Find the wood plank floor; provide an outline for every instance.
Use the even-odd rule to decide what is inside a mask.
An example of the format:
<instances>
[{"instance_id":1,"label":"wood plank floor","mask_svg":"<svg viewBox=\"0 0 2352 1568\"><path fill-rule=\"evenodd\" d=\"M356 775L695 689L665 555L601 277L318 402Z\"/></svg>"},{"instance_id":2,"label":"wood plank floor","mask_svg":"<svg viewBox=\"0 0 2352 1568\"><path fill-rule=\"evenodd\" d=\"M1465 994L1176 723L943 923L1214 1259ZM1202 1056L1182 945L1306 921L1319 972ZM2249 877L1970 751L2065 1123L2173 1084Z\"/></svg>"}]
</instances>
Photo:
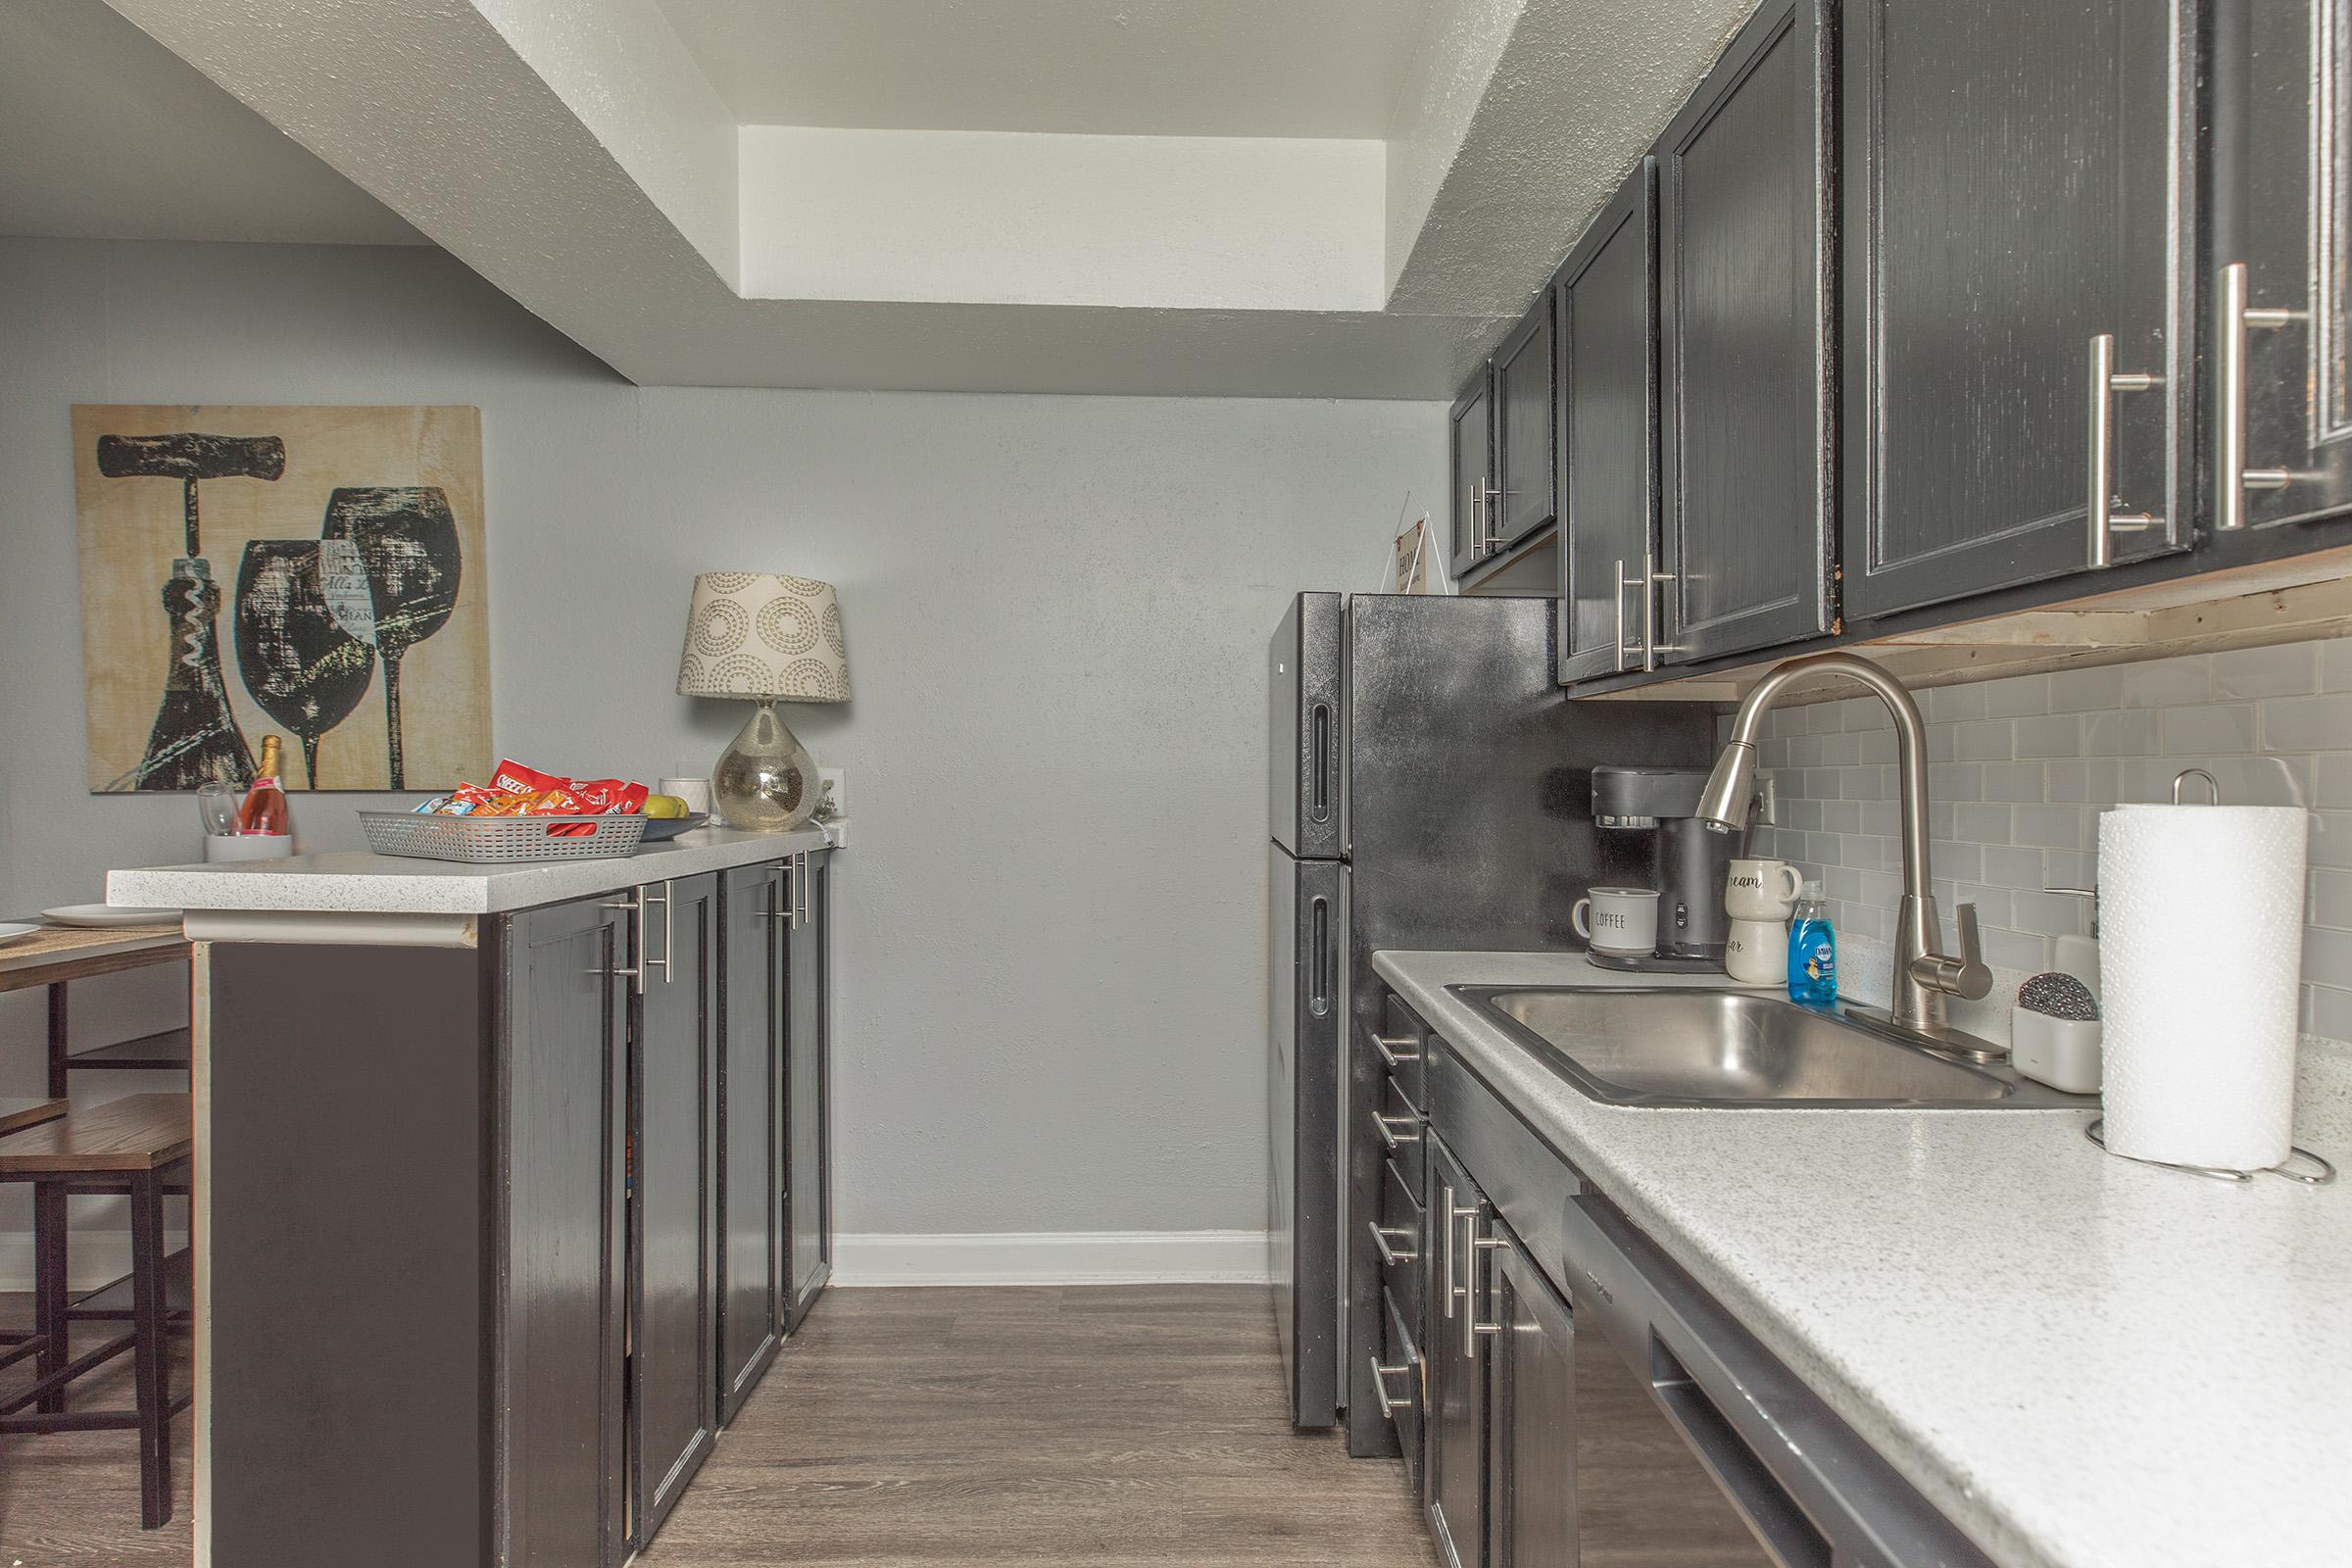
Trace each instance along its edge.
<instances>
[{"instance_id":1,"label":"wood plank floor","mask_svg":"<svg viewBox=\"0 0 2352 1568\"><path fill-rule=\"evenodd\" d=\"M1115 1565L1121 1568L1284 1565L1288 1568L1427 1568L1435 1561L1396 1464L1348 1460L1337 1434L1295 1435L1284 1414L1267 1291L1259 1287L1157 1286L1047 1289L850 1290L827 1293L720 1443L646 1557L660 1568L812 1568L816 1565Z\"/></svg>"},{"instance_id":2,"label":"wood plank floor","mask_svg":"<svg viewBox=\"0 0 2352 1568\"><path fill-rule=\"evenodd\" d=\"M1013 1563L1139 1568L1432 1568L1435 1559L1395 1463L1348 1460L1336 1434L1293 1434L1284 1417L1267 1292L1256 1287L1159 1286L1031 1289L848 1290L828 1293L781 1355L641 1561L650 1568L954 1568ZM175 1519L162 1531L138 1530L135 1441L129 1432L0 1439L0 1568L180 1567L191 1561L185 1415L175 1425ZM91 1398L127 1398L128 1364L83 1385ZM0 1324L29 1319L27 1298L0 1297Z\"/></svg>"},{"instance_id":3,"label":"wood plank floor","mask_svg":"<svg viewBox=\"0 0 2352 1568\"><path fill-rule=\"evenodd\" d=\"M134 1430L0 1436L0 1568L185 1568L193 1561L189 1485L191 1415L184 1410L173 1422L173 1518L153 1533L139 1529L138 1439ZM74 1408L128 1408L132 1401L132 1361L127 1352L73 1385ZM29 1294L0 1294L0 1327L29 1328L33 1315ZM101 1323L76 1325L73 1344L76 1352L94 1348L126 1326ZM172 1388L185 1390L191 1376L185 1336L173 1339ZM18 1391L32 1382L31 1363L26 1360L0 1371L0 1392Z\"/></svg>"}]
</instances>

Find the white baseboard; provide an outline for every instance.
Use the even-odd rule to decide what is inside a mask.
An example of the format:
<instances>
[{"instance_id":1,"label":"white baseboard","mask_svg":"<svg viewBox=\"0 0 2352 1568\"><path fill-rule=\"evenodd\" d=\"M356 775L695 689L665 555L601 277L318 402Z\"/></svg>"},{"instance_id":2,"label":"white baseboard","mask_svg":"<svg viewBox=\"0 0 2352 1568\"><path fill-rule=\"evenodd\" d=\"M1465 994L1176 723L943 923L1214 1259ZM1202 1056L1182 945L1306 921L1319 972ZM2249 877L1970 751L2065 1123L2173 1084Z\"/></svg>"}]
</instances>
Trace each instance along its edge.
<instances>
[{"instance_id":1,"label":"white baseboard","mask_svg":"<svg viewBox=\"0 0 2352 1568\"><path fill-rule=\"evenodd\" d=\"M834 1284L847 1287L1029 1285L1130 1283L1267 1283L1267 1234L1253 1231L956 1234L837 1234L834 1241Z\"/></svg>"},{"instance_id":2,"label":"white baseboard","mask_svg":"<svg viewBox=\"0 0 2352 1568\"><path fill-rule=\"evenodd\" d=\"M95 1290L126 1275L130 1267L130 1237L128 1232L75 1228L72 1235L68 1288L74 1291ZM33 1236L27 1233L0 1233L0 1293L31 1292L35 1284L35 1255ZM188 1245L187 1233L166 1230L166 1252L177 1251Z\"/></svg>"}]
</instances>

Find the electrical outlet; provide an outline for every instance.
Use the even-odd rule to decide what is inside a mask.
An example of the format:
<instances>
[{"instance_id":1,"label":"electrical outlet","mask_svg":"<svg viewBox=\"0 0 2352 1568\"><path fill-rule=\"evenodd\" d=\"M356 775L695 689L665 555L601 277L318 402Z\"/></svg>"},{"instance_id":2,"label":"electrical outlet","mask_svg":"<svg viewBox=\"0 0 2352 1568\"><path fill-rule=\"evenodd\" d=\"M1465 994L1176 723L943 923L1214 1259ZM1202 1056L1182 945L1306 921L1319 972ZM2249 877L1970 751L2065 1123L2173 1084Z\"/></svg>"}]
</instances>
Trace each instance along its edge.
<instances>
[{"instance_id":1,"label":"electrical outlet","mask_svg":"<svg viewBox=\"0 0 2352 1568\"><path fill-rule=\"evenodd\" d=\"M817 816L827 819L848 815L846 796L846 774L844 768L820 767L818 771L820 796Z\"/></svg>"}]
</instances>

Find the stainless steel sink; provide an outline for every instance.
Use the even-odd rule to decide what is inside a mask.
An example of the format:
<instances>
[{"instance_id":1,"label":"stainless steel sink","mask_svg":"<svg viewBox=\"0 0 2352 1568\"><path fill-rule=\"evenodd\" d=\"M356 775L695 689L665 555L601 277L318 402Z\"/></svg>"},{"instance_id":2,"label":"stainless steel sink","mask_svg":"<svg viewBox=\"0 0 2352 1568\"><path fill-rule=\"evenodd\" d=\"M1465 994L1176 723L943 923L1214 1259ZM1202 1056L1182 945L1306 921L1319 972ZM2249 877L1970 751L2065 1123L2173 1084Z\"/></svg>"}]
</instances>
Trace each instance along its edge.
<instances>
[{"instance_id":1,"label":"stainless steel sink","mask_svg":"<svg viewBox=\"0 0 2352 1568\"><path fill-rule=\"evenodd\" d=\"M1968 1065L1888 1037L1840 1011L1806 1008L1777 997L1699 989L1451 988L1593 1099L1620 1104L1693 1106L1866 1106L1931 1108L2058 1108L2095 1105L2095 1100L2046 1089L2004 1068Z\"/></svg>"}]
</instances>

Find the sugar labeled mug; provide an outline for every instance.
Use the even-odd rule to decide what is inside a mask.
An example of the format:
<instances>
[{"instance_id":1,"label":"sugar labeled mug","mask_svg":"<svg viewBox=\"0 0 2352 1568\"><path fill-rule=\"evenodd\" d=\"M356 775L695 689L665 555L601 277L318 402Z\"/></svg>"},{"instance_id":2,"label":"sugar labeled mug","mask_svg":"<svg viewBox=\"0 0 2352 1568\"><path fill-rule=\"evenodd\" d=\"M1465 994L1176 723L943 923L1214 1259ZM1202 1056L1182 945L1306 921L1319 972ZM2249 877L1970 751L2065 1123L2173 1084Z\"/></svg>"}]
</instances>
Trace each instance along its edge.
<instances>
[{"instance_id":1,"label":"sugar labeled mug","mask_svg":"<svg viewBox=\"0 0 2352 1568\"><path fill-rule=\"evenodd\" d=\"M1650 955L1655 949L1659 894L1654 888L1595 887L1572 908L1572 923L1578 935L1587 939L1592 950L1616 956Z\"/></svg>"},{"instance_id":2,"label":"sugar labeled mug","mask_svg":"<svg viewBox=\"0 0 2352 1568\"><path fill-rule=\"evenodd\" d=\"M1785 921L1796 897L1802 892L1803 878L1795 865L1784 860L1755 858L1742 858L1730 860L1724 901L1726 912L1733 920Z\"/></svg>"}]
</instances>

